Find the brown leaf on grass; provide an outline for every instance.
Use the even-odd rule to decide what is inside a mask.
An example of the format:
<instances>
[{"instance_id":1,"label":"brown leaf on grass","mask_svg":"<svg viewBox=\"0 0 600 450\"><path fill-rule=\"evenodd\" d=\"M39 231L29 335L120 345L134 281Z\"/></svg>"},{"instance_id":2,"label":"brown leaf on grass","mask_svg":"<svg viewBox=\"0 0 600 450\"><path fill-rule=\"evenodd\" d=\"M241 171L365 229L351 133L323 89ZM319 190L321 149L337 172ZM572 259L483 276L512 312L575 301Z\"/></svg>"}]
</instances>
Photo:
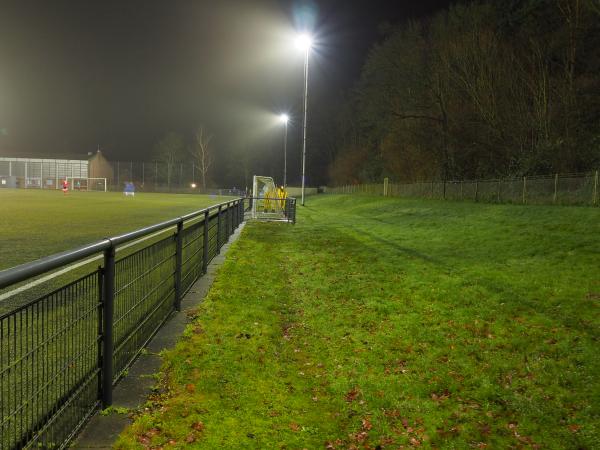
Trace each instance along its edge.
<instances>
[{"instance_id":1,"label":"brown leaf on grass","mask_svg":"<svg viewBox=\"0 0 600 450\"><path fill-rule=\"evenodd\" d=\"M190 393L194 393L195 391L195 385L190 383L185 386L186 391Z\"/></svg>"},{"instance_id":2,"label":"brown leaf on grass","mask_svg":"<svg viewBox=\"0 0 600 450\"><path fill-rule=\"evenodd\" d=\"M393 410L384 410L384 415L388 417L396 418L400 416L400 411L396 409L391 409Z\"/></svg>"},{"instance_id":3,"label":"brown leaf on grass","mask_svg":"<svg viewBox=\"0 0 600 450\"><path fill-rule=\"evenodd\" d=\"M388 436L385 436L381 438L381 444L379 444L383 447L384 446L391 445L395 443L395 441L392 437Z\"/></svg>"},{"instance_id":4,"label":"brown leaf on grass","mask_svg":"<svg viewBox=\"0 0 600 450\"><path fill-rule=\"evenodd\" d=\"M370 418L366 418L362 420L362 429L368 431L372 429L372 425L369 419Z\"/></svg>"},{"instance_id":5,"label":"brown leaf on grass","mask_svg":"<svg viewBox=\"0 0 600 450\"><path fill-rule=\"evenodd\" d=\"M177 441L173 439L171 439L166 443L169 445L175 446L177 443Z\"/></svg>"},{"instance_id":6,"label":"brown leaf on grass","mask_svg":"<svg viewBox=\"0 0 600 450\"><path fill-rule=\"evenodd\" d=\"M574 433L578 432L581 428L581 426L580 425L572 424L568 426L568 428L569 430Z\"/></svg>"},{"instance_id":7,"label":"brown leaf on grass","mask_svg":"<svg viewBox=\"0 0 600 450\"><path fill-rule=\"evenodd\" d=\"M140 436L139 435L137 439L139 443L145 446L149 446L150 444L150 438L149 438L144 435Z\"/></svg>"},{"instance_id":8,"label":"brown leaf on grass","mask_svg":"<svg viewBox=\"0 0 600 450\"><path fill-rule=\"evenodd\" d=\"M345 395L345 399L347 402L351 402L357 399L360 394L359 388L355 387Z\"/></svg>"},{"instance_id":9,"label":"brown leaf on grass","mask_svg":"<svg viewBox=\"0 0 600 450\"><path fill-rule=\"evenodd\" d=\"M446 400L450 397L450 393L447 389L439 393L432 393L431 396L432 400L437 401L441 401L439 402Z\"/></svg>"},{"instance_id":10,"label":"brown leaf on grass","mask_svg":"<svg viewBox=\"0 0 600 450\"><path fill-rule=\"evenodd\" d=\"M412 446L417 447L421 446L421 441L418 439L414 437L411 437L409 441L410 441L411 445L414 445Z\"/></svg>"},{"instance_id":11,"label":"brown leaf on grass","mask_svg":"<svg viewBox=\"0 0 600 450\"><path fill-rule=\"evenodd\" d=\"M159 434L160 434L160 429L156 428L150 428L144 435L149 438L150 438Z\"/></svg>"},{"instance_id":12,"label":"brown leaf on grass","mask_svg":"<svg viewBox=\"0 0 600 450\"><path fill-rule=\"evenodd\" d=\"M203 422L199 421L192 424L192 428L197 431L200 432L204 431L205 426L204 426Z\"/></svg>"},{"instance_id":13,"label":"brown leaf on grass","mask_svg":"<svg viewBox=\"0 0 600 450\"><path fill-rule=\"evenodd\" d=\"M296 422L292 422L289 424L289 428L293 431L296 432L300 431L300 427L299 424L295 423Z\"/></svg>"},{"instance_id":14,"label":"brown leaf on grass","mask_svg":"<svg viewBox=\"0 0 600 450\"><path fill-rule=\"evenodd\" d=\"M402 424L405 429L409 427L409 423L407 419L406 418L402 418L401 421Z\"/></svg>"},{"instance_id":15,"label":"brown leaf on grass","mask_svg":"<svg viewBox=\"0 0 600 450\"><path fill-rule=\"evenodd\" d=\"M341 439L337 439L334 441L327 441L325 444L325 448L329 450L334 450L343 445L344 443Z\"/></svg>"},{"instance_id":16,"label":"brown leaf on grass","mask_svg":"<svg viewBox=\"0 0 600 450\"><path fill-rule=\"evenodd\" d=\"M193 433L187 436L185 440L186 443L194 443L196 439L196 438Z\"/></svg>"},{"instance_id":17,"label":"brown leaf on grass","mask_svg":"<svg viewBox=\"0 0 600 450\"><path fill-rule=\"evenodd\" d=\"M491 427L487 424L482 424L480 428L480 433L483 435L489 435L491 432Z\"/></svg>"}]
</instances>

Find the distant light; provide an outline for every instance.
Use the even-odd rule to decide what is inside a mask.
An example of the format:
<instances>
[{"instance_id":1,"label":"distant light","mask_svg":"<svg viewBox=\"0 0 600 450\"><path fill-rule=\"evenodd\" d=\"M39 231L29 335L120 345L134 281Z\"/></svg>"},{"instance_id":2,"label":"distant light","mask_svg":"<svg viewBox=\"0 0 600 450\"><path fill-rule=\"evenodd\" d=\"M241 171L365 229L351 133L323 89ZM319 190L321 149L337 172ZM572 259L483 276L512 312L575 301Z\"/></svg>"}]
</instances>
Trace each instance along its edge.
<instances>
[{"instance_id":1,"label":"distant light","mask_svg":"<svg viewBox=\"0 0 600 450\"><path fill-rule=\"evenodd\" d=\"M296 39L296 45L299 49L304 50L308 50L311 48L313 41L312 43L312 38L307 34L300 34Z\"/></svg>"},{"instance_id":2,"label":"distant light","mask_svg":"<svg viewBox=\"0 0 600 450\"><path fill-rule=\"evenodd\" d=\"M289 116L286 114L281 114L279 118L282 123L287 124L289 120Z\"/></svg>"},{"instance_id":3,"label":"distant light","mask_svg":"<svg viewBox=\"0 0 600 450\"><path fill-rule=\"evenodd\" d=\"M196 188L197 187L196 183L191 183L191 188Z\"/></svg>"}]
</instances>

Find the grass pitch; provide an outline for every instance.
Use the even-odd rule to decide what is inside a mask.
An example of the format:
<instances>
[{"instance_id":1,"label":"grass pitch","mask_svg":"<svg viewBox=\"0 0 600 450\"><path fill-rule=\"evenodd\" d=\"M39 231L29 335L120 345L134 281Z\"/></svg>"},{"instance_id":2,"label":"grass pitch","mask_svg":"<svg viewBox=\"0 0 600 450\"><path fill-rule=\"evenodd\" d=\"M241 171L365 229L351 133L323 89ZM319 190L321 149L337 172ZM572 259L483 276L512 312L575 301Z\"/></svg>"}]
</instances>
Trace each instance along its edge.
<instances>
[{"instance_id":1,"label":"grass pitch","mask_svg":"<svg viewBox=\"0 0 600 450\"><path fill-rule=\"evenodd\" d=\"M144 227L213 205L228 200L229 197L175 194L136 193L135 197L125 197L122 193L108 192L80 192L72 191L65 195L60 191L47 190L0 189L0 270L112 236Z\"/></svg>"},{"instance_id":2,"label":"grass pitch","mask_svg":"<svg viewBox=\"0 0 600 450\"><path fill-rule=\"evenodd\" d=\"M436 448L596 448L600 439L600 320L599 313L600 291L600 210L589 208L537 207L340 196L310 197L306 208L299 207L297 225L250 223L230 252L214 286L175 349L167 353L159 391L137 415L135 422L121 437L116 448L325 448L334 449L426 447Z\"/></svg>"}]
</instances>

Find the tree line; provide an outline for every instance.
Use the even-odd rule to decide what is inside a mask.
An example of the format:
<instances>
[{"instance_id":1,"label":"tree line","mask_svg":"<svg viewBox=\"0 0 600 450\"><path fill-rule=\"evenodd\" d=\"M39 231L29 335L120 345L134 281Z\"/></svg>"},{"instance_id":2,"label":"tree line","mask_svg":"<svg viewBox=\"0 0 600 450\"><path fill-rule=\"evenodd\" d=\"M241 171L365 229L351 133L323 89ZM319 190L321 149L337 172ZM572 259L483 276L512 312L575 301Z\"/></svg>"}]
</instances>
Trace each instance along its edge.
<instances>
[{"instance_id":1,"label":"tree line","mask_svg":"<svg viewBox=\"0 0 600 450\"><path fill-rule=\"evenodd\" d=\"M153 151L154 160L163 163L164 176L170 189L175 174L176 168L182 163L191 164L200 177L202 188L205 189L210 183L209 172L214 164L214 153L211 144L213 136L206 132L205 128L201 126L194 131L191 142L186 143L184 136L175 132L167 132L155 145Z\"/></svg>"},{"instance_id":2,"label":"tree line","mask_svg":"<svg viewBox=\"0 0 600 450\"><path fill-rule=\"evenodd\" d=\"M600 0L505 0L501 2L481 2L456 5L426 20L414 21L388 31L384 39L371 50L362 70L360 79L346 99L343 110L331 127L334 131L333 153L329 167L329 180L335 184L375 181L387 176L397 181L469 179L587 171L600 166Z\"/></svg>"}]
</instances>

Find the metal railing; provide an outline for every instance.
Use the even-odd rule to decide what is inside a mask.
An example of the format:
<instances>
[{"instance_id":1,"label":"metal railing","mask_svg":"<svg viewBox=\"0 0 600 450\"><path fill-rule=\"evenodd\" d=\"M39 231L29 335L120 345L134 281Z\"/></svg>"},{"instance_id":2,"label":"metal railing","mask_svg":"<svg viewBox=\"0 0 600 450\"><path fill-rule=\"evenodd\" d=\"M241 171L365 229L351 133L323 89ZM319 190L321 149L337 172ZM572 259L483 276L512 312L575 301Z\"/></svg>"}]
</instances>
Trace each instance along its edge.
<instances>
[{"instance_id":1,"label":"metal railing","mask_svg":"<svg viewBox=\"0 0 600 450\"><path fill-rule=\"evenodd\" d=\"M557 174L545 176L535 176L512 178L476 180L433 181L409 183L397 183L387 182L376 184L358 184L339 186L327 189L327 193L361 194L455 200L467 200L496 203L547 204L574 205L586 205L597 206L600 202L600 192L599 171L586 174Z\"/></svg>"},{"instance_id":2,"label":"metal railing","mask_svg":"<svg viewBox=\"0 0 600 450\"><path fill-rule=\"evenodd\" d=\"M41 448L64 448L97 408L111 406L113 386L124 374L146 344L174 311L180 310L181 299L199 277L206 273L208 264L217 254L244 218L245 200L237 199L129 233L103 240L0 272L0 290L89 257L103 253L103 264L99 267L88 267L84 274L50 292L0 315L0 449ZM133 242L146 237L145 242L123 256L117 256L116 250L124 244Z\"/></svg>"}]
</instances>

